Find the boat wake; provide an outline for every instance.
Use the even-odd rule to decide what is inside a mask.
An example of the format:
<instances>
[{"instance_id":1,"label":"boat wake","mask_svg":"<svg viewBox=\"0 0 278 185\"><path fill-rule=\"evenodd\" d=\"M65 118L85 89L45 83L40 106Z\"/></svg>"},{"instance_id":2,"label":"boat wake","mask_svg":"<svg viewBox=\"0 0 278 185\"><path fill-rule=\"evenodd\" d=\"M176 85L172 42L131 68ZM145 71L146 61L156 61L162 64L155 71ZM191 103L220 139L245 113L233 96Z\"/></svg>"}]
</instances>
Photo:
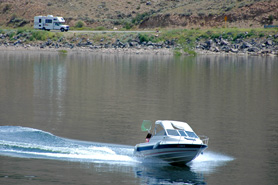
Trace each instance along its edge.
<instances>
[{"instance_id":1,"label":"boat wake","mask_svg":"<svg viewBox=\"0 0 278 185\"><path fill-rule=\"evenodd\" d=\"M63 160L77 162L109 163L110 164L127 164L132 166L151 164L156 166L167 165L167 163L163 163L159 160L144 160L133 156L134 146L119 145L103 143L98 143L83 141L73 140L59 137L47 132L36 129L17 126L0 126L0 155L25 158L34 158L58 160ZM234 158L223 155L206 151L203 156L201 155L187 165L194 171L206 172L210 172L218 166L220 166L229 161L233 160Z\"/></svg>"},{"instance_id":2,"label":"boat wake","mask_svg":"<svg viewBox=\"0 0 278 185\"><path fill-rule=\"evenodd\" d=\"M234 159L234 158L223 154L217 153L210 151L205 151L203 155L199 155L198 157L188 164L188 165L191 169L191 170L195 172L208 174L212 173L216 171L217 167L223 166L227 164L227 162L233 161Z\"/></svg>"},{"instance_id":3,"label":"boat wake","mask_svg":"<svg viewBox=\"0 0 278 185\"><path fill-rule=\"evenodd\" d=\"M60 160L64 160L80 162L96 162L100 163L104 162L115 163L123 163L138 162L132 157L133 153L133 146L116 145L100 143L86 142L74 140L67 139L56 136L50 133L35 129L31 128L22 127L16 126L0 126L0 155L4 155L13 157L34 158L38 158Z\"/></svg>"}]
</instances>

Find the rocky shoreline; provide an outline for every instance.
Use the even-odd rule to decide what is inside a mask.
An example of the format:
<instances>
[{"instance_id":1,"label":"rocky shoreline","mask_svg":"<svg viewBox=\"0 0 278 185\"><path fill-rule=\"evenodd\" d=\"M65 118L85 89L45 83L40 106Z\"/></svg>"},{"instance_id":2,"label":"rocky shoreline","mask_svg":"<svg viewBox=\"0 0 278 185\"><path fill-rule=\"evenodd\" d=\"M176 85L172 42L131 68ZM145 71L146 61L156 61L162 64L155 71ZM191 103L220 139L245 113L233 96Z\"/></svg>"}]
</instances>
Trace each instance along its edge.
<instances>
[{"instance_id":1,"label":"rocky shoreline","mask_svg":"<svg viewBox=\"0 0 278 185\"><path fill-rule=\"evenodd\" d=\"M261 38L248 40L246 39L237 39L236 41L232 42L231 42L227 39L220 38L216 38L207 40L204 42L199 42L196 47L196 51L199 53L206 54L227 53L238 54L259 55L269 55L278 56L278 43L274 41L274 39L278 39L278 34L274 36L270 36L267 38Z\"/></svg>"},{"instance_id":2,"label":"rocky shoreline","mask_svg":"<svg viewBox=\"0 0 278 185\"><path fill-rule=\"evenodd\" d=\"M139 38L128 42L124 42L118 39L113 42L105 42L101 41L97 43L94 43L88 39L79 39L78 37L74 38L77 42L73 43L65 39L60 39L56 41L49 39L45 41L27 41L28 37L26 35L20 34L16 35L11 38L9 34L0 34L0 50L2 51L9 50L7 51L17 50L48 51L75 52L79 52L83 51L88 52L113 53L136 54L148 54L171 55L178 53L182 55L191 55L184 50L179 43L178 45L176 40L154 43L150 41L146 42L147 41L140 42ZM244 39L238 39L234 41L220 37L212 39L201 39L195 42L196 47L192 49L198 54L224 54L247 55L261 55L278 56L278 34L273 36L269 36L266 38L250 39L252 40Z\"/></svg>"}]
</instances>

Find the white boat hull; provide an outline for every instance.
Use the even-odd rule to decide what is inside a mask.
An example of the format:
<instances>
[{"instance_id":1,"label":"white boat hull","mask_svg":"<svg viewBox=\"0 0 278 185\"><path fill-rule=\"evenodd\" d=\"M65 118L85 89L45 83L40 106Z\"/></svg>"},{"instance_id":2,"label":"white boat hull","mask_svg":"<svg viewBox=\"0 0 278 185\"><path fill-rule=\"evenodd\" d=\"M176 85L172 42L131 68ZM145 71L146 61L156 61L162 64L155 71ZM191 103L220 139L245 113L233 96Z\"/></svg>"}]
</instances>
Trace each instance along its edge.
<instances>
[{"instance_id":1,"label":"white boat hull","mask_svg":"<svg viewBox=\"0 0 278 185\"><path fill-rule=\"evenodd\" d=\"M138 145L137 144L134 151L135 155L145 157L145 158L150 157L158 158L163 160L173 165L183 165L193 160L194 159L207 148L207 145L201 144L167 144L163 145L163 144L156 146L157 145L142 146Z\"/></svg>"}]
</instances>

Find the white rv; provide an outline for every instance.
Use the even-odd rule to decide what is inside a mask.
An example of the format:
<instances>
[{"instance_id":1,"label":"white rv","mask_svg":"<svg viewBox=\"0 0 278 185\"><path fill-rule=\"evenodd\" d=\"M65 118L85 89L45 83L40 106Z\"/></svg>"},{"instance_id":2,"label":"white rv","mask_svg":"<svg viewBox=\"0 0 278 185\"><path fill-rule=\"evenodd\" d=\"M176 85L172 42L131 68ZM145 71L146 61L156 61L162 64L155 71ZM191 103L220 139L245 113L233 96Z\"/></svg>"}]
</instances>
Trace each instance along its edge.
<instances>
[{"instance_id":1,"label":"white rv","mask_svg":"<svg viewBox=\"0 0 278 185\"><path fill-rule=\"evenodd\" d=\"M62 24L66 22L65 21L63 17L55 17L52 15L48 15L46 16L35 16L34 19L34 28L36 29L49 30L47 31L54 30L61 30L62 32L70 30L68 25L64 25Z\"/></svg>"}]
</instances>

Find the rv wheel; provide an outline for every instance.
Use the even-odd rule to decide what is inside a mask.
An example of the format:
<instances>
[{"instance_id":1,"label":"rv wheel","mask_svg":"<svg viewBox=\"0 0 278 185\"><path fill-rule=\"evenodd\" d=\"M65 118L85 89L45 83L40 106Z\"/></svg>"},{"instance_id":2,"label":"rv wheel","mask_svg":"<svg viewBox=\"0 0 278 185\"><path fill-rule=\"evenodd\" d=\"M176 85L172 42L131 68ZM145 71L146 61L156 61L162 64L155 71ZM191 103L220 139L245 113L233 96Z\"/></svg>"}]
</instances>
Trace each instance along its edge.
<instances>
[{"instance_id":1,"label":"rv wheel","mask_svg":"<svg viewBox=\"0 0 278 185\"><path fill-rule=\"evenodd\" d=\"M46 30L44 26L42 29L42 30Z\"/></svg>"},{"instance_id":2,"label":"rv wheel","mask_svg":"<svg viewBox=\"0 0 278 185\"><path fill-rule=\"evenodd\" d=\"M61 28L61 32L64 32L66 30L63 28Z\"/></svg>"}]
</instances>

